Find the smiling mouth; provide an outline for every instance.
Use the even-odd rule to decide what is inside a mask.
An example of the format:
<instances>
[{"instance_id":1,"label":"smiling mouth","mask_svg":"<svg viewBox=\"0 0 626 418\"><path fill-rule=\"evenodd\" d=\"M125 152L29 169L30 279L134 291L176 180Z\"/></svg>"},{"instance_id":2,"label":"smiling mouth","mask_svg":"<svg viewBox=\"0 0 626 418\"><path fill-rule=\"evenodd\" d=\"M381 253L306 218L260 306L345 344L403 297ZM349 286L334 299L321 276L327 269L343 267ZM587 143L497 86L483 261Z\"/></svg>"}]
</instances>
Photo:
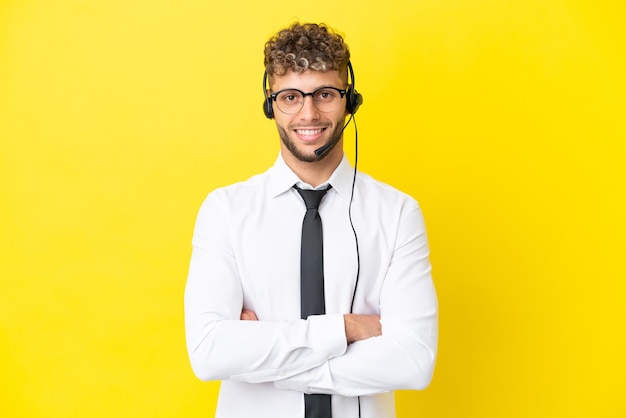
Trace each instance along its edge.
<instances>
[{"instance_id":1,"label":"smiling mouth","mask_svg":"<svg viewBox=\"0 0 626 418\"><path fill-rule=\"evenodd\" d=\"M307 136L317 135L318 134L324 131L327 128L318 128L316 129L295 129L295 132L300 135Z\"/></svg>"}]
</instances>

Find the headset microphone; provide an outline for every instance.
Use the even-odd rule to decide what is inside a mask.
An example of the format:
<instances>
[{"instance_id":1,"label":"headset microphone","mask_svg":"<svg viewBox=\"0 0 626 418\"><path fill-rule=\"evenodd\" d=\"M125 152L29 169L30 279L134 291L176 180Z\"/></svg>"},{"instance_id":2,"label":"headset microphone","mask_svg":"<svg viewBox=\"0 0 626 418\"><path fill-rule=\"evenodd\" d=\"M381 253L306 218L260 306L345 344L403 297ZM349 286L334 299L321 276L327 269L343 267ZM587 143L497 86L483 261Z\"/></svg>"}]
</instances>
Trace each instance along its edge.
<instances>
[{"instance_id":1,"label":"headset microphone","mask_svg":"<svg viewBox=\"0 0 626 418\"><path fill-rule=\"evenodd\" d=\"M314 151L314 152L319 160L320 159L329 151L333 144L331 143L329 143L315 150Z\"/></svg>"}]
</instances>

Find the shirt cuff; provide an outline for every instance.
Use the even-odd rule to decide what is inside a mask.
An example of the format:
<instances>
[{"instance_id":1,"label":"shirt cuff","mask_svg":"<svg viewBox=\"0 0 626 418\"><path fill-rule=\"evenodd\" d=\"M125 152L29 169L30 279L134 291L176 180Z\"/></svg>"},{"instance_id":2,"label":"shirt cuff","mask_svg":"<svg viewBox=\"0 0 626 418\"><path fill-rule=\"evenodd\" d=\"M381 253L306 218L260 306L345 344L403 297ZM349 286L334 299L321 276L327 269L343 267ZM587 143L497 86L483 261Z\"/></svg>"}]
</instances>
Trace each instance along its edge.
<instances>
[{"instance_id":1,"label":"shirt cuff","mask_svg":"<svg viewBox=\"0 0 626 418\"><path fill-rule=\"evenodd\" d=\"M347 348L347 343L345 329L344 314L332 314L330 315L313 315L308 317L310 336L316 347L320 347L322 352L327 353L327 360L344 354Z\"/></svg>"},{"instance_id":2,"label":"shirt cuff","mask_svg":"<svg viewBox=\"0 0 626 418\"><path fill-rule=\"evenodd\" d=\"M320 352L326 353L326 359L318 366L308 370L274 382L275 388L286 390L292 390L307 393L327 393L332 387L332 377L328 361L345 353L347 349L344 318L342 314L334 315L321 315L311 316L308 318L311 337L316 342L316 346L323 347Z\"/></svg>"}]
</instances>

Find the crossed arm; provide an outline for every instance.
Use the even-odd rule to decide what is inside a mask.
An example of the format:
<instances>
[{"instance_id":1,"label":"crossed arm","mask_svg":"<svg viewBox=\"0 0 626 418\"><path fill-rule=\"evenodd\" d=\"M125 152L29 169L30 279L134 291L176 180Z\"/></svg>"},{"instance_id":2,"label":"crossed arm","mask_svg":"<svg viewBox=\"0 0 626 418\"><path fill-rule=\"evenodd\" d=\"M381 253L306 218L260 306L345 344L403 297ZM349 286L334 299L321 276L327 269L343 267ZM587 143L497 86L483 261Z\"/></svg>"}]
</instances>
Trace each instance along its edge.
<instances>
[{"instance_id":1,"label":"crossed arm","mask_svg":"<svg viewBox=\"0 0 626 418\"><path fill-rule=\"evenodd\" d=\"M382 335L382 329L379 315L368 315L346 314L344 316L344 324L347 344L351 344L355 342ZM241 320L258 320L255 312L251 310L243 310L240 317Z\"/></svg>"}]
</instances>

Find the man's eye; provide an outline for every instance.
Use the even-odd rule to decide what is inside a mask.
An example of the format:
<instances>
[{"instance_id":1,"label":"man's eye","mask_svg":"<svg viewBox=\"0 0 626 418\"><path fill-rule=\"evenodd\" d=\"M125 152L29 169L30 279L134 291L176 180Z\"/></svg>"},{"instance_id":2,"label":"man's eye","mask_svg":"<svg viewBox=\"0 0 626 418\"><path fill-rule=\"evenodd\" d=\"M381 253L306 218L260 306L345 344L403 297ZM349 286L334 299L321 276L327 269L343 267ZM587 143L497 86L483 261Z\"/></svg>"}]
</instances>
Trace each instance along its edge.
<instances>
[{"instance_id":1,"label":"man's eye","mask_svg":"<svg viewBox=\"0 0 626 418\"><path fill-rule=\"evenodd\" d=\"M298 104L301 99L301 97L299 93L294 91L287 91L280 93L277 98L278 101L285 104Z\"/></svg>"},{"instance_id":2,"label":"man's eye","mask_svg":"<svg viewBox=\"0 0 626 418\"><path fill-rule=\"evenodd\" d=\"M335 91L328 89L324 89L326 90L321 90L316 93L315 96L316 101L321 102L330 102L334 100L337 95Z\"/></svg>"}]
</instances>

